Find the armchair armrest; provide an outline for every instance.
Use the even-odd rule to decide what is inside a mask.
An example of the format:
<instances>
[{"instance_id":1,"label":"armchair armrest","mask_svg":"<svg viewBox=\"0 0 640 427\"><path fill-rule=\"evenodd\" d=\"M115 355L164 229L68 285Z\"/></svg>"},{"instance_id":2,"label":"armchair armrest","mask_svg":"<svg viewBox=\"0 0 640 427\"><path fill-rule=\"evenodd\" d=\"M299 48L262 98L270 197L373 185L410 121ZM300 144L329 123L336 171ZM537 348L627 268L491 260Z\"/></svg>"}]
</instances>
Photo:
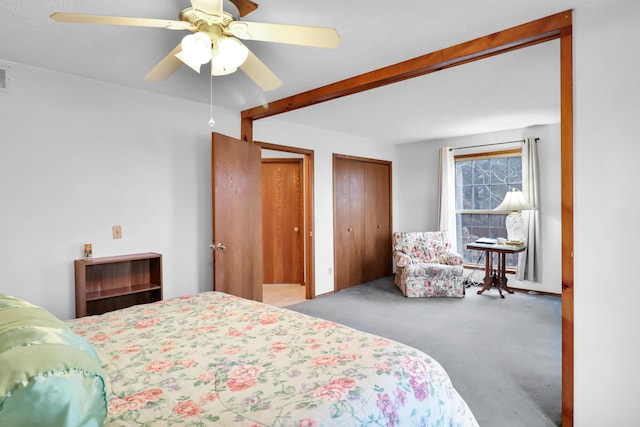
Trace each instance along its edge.
<instances>
[{"instance_id":1,"label":"armchair armrest","mask_svg":"<svg viewBox=\"0 0 640 427\"><path fill-rule=\"evenodd\" d=\"M455 252L448 252L444 260L444 264L451 265L461 265L464 263L463 256Z\"/></svg>"},{"instance_id":2,"label":"armchair armrest","mask_svg":"<svg viewBox=\"0 0 640 427\"><path fill-rule=\"evenodd\" d=\"M393 255L395 259L397 268L398 267L404 267L408 265L413 263L413 262L410 256L409 257L406 253L399 251L394 251Z\"/></svg>"}]
</instances>

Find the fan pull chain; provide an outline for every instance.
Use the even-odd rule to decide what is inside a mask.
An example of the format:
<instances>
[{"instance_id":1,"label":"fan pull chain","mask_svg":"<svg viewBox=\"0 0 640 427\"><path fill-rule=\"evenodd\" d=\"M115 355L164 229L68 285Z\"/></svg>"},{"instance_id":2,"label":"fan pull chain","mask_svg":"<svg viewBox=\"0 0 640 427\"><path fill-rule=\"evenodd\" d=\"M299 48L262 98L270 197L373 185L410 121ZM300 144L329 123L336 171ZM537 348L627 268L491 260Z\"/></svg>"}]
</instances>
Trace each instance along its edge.
<instances>
[{"instance_id":1,"label":"fan pull chain","mask_svg":"<svg viewBox=\"0 0 640 427\"><path fill-rule=\"evenodd\" d=\"M213 112L212 93L212 85L213 75L210 75L210 112L211 116L210 119L208 123L210 127L213 127L215 124L215 122L213 118Z\"/></svg>"}]
</instances>

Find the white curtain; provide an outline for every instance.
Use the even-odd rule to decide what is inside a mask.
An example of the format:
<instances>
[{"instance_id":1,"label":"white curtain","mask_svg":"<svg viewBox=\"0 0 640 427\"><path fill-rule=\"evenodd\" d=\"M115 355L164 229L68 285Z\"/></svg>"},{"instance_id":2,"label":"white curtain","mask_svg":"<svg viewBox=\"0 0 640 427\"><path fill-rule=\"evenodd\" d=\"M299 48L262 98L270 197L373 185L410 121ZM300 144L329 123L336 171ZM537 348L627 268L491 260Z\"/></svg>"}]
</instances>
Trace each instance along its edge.
<instances>
[{"instance_id":1,"label":"white curtain","mask_svg":"<svg viewBox=\"0 0 640 427\"><path fill-rule=\"evenodd\" d=\"M449 147L440 147L439 166L439 207L438 226L441 231L448 231L451 240L452 250L457 252L456 214L455 209L455 164L453 150Z\"/></svg>"},{"instance_id":2,"label":"white curtain","mask_svg":"<svg viewBox=\"0 0 640 427\"><path fill-rule=\"evenodd\" d=\"M536 282L541 281L541 258L540 247L541 235L540 226L539 183L539 174L537 144L537 138L529 138L523 142L522 153L522 168L523 172L522 181L522 189L524 196L528 198L529 202L535 209L522 212L525 226L525 231L527 250L519 255L518 262L518 266L516 278L519 280L526 280Z\"/></svg>"}]
</instances>

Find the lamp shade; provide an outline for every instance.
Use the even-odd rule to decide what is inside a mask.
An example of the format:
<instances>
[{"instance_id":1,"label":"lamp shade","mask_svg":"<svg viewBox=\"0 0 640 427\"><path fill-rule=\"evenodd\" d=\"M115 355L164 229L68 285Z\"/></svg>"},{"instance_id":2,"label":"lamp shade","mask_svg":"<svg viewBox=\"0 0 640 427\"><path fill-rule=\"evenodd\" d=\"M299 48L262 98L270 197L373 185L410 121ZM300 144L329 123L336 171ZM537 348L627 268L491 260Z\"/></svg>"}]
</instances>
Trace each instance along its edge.
<instances>
[{"instance_id":1,"label":"lamp shade","mask_svg":"<svg viewBox=\"0 0 640 427\"><path fill-rule=\"evenodd\" d=\"M212 75L223 75L232 73L236 71L238 67L244 63L248 56L248 48L235 38L221 36L216 41L213 51L213 55L211 64L212 70Z\"/></svg>"},{"instance_id":2,"label":"lamp shade","mask_svg":"<svg viewBox=\"0 0 640 427\"><path fill-rule=\"evenodd\" d=\"M507 192L504 199L501 204L494 209L500 211L516 211L529 210L533 208L525 198L522 192L516 189Z\"/></svg>"},{"instance_id":3,"label":"lamp shade","mask_svg":"<svg viewBox=\"0 0 640 427\"><path fill-rule=\"evenodd\" d=\"M182 52L187 60L192 63L204 64L210 61L212 55L211 46L211 39L205 32L198 32L197 33L191 34L184 37L181 43Z\"/></svg>"}]
</instances>

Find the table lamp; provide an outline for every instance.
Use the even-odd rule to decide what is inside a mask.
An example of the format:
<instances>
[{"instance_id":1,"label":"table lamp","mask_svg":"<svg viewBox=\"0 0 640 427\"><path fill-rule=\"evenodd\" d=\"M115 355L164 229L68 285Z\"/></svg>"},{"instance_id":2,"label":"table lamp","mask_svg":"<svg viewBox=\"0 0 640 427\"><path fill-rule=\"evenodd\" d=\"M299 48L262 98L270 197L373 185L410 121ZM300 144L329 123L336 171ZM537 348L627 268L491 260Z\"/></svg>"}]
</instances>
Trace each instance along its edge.
<instances>
[{"instance_id":1,"label":"table lamp","mask_svg":"<svg viewBox=\"0 0 640 427\"><path fill-rule=\"evenodd\" d=\"M504 199L501 204L494 209L497 211L512 211L506 218L505 223L507 234L508 241L525 241L524 230L524 220L520 212L520 211L533 209L520 190L515 189L507 192Z\"/></svg>"}]
</instances>

